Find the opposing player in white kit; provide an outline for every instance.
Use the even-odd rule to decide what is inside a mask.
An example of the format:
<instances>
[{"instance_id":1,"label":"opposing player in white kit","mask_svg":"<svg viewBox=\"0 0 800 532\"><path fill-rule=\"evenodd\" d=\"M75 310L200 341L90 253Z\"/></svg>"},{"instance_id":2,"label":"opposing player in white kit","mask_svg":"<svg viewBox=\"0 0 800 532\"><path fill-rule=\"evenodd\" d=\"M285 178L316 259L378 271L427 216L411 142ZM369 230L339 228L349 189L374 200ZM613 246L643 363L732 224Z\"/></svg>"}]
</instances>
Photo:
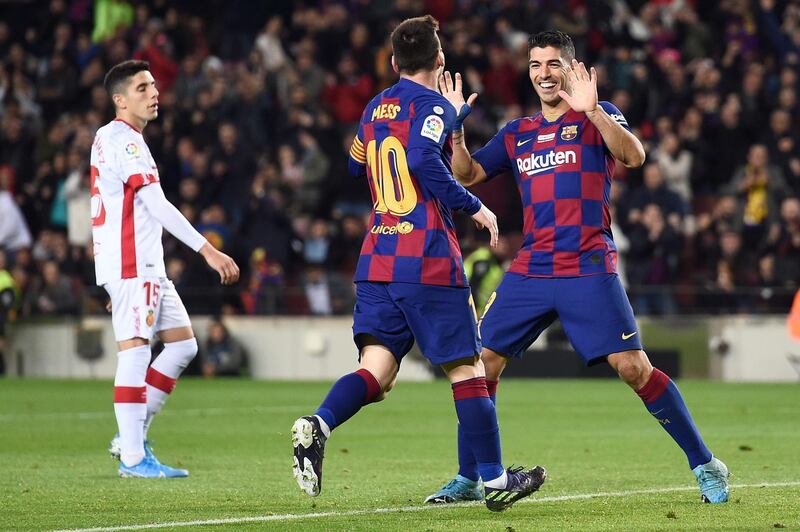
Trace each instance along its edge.
<instances>
[{"instance_id":1,"label":"opposing player in white kit","mask_svg":"<svg viewBox=\"0 0 800 532\"><path fill-rule=\"evenodd\" d=\"M233 260L206 241L164 196L155 162L142 136L142 129L158 115L158 92L147 62L131 60L115 65L105 76L105 87L115 106L116 119L98 130L91 151L92 220L97 284L104 287L110 296L113 327L119 350L114 393L114 408L119 430L109 449L113 456L120 458L119 475L125 477L186 477L189 472L163 465L154 456L146 438L149 425L174 387L178 377L197 353L197 345L187 312L171 281L166 278L162 242L162 227L202 256L210 267L219 273L223 284L237 282L239 269ZM166 347L151 365L149 341L157 333Z\"/></svg>"}]
</instances>

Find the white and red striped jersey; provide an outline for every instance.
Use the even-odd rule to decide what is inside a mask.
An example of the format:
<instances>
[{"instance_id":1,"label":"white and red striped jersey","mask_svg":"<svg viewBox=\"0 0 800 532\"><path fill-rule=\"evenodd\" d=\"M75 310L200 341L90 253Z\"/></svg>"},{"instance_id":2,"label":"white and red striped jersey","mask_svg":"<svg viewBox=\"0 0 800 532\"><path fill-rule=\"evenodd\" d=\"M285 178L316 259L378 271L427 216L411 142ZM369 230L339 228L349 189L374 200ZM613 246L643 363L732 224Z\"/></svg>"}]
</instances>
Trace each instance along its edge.
<instances>
[{"instance_id":1,"label":"white and red striped jersey","mask_svg":"<svg viewBox=\"0 0 800 532\"><path fill-rule=\"evenodd\" d=\"M96 279L98 285L122 279L141 277L166 277L162 241L162 225L152 217L136 193L142 187L159 181L159 174L154 160L140 131L121 119L115 119L97 131L91 150L91 200Z\"/></svg>"}]
</instances>

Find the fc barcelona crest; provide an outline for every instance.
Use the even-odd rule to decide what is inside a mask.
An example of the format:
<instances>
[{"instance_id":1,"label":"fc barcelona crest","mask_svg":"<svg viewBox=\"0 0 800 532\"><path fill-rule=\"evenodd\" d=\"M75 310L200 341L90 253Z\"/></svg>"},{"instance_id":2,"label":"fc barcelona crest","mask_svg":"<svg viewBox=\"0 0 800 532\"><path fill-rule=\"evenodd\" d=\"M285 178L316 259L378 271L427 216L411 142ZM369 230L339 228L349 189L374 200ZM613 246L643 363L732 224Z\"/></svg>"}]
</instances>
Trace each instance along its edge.
<instances>
[{"instance_id":1,"label":"fc barcelona crest","mask_svg":"<svg viewBox=\"0 0 800 532\"><path fill-rule=\"evenodd\" d=\"M562 140L570 141L576 138L578 133L578 125L567 125L562 127L560 136Z\"/></svg>"}]
</instances>

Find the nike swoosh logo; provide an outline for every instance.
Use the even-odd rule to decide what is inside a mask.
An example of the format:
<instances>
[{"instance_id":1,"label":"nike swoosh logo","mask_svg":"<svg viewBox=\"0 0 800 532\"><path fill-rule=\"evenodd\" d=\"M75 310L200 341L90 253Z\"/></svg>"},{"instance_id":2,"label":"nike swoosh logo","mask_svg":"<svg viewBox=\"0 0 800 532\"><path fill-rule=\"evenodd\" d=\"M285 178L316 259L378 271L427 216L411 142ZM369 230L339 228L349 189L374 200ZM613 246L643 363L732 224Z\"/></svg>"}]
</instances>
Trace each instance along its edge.
<instances>
[{"instance_id":1,"label":"nike swoosh logo","mask_svg":"<svg viewBox=\"0 0 800 532\"><path fill-rule=\"evenodd\" d=\"M638 331L635 331L635 332L628 334L622 333L621 337L623 341L624 340L627 340L632 337L638 333Z\"/></svg>"},{"instance_id":2,"label":"nike swoosh logo","mask_svg":"<svg viewBox=\"0 0 800 532\"><path fill-rule=\"evenodd\" d=\"M533 138L531 138L524 141L517 141L517 147L523 146L525 144L533 140Z\"/></svg>"}]
</instances>

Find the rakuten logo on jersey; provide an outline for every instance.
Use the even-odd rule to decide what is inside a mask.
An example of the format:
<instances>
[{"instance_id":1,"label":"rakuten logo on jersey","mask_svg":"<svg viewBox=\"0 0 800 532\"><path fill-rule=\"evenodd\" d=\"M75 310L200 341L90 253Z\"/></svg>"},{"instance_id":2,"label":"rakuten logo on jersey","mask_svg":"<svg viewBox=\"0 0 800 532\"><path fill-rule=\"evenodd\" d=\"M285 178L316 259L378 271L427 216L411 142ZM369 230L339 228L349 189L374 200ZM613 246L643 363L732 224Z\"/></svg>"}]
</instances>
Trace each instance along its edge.
<instances>
[{"instance_id":1,"label":"rakuten logo on jersey","mask_svg":"<svg viewBox=\"0 0 800 532\"><path fill-rule=\"evenodd\" d=\"M544 154L532 154L526 158L517 158L516 161L520 174L524 173L528 175L533 175L553 170L564 164L575 164L577 160L577 154L573 151L561 151L557 152L552 150Z\"/></svg>"}]
</instances>

